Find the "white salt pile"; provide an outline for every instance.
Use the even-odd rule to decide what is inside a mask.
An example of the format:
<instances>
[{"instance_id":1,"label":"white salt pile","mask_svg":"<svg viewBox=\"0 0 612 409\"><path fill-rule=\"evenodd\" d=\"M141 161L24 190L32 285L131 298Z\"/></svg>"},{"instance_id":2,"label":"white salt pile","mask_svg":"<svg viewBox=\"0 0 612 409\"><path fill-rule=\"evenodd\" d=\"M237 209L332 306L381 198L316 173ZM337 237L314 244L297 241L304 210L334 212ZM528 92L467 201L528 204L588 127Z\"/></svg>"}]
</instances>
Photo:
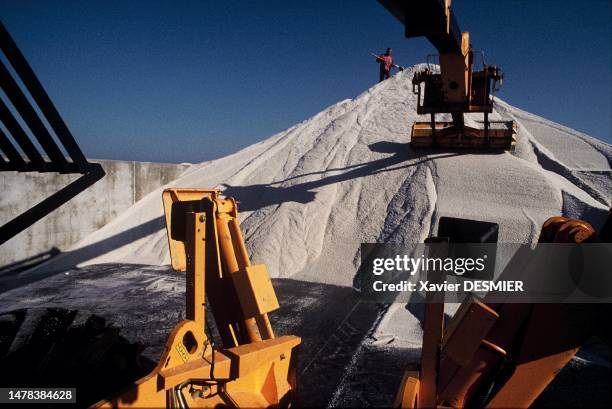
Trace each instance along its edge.
<instances>
[{"instance_id":1,"label":"white salt pile","mask_svg":"<svg viewBox=\"0 0 612 409\"><path fill-rule=\"evenodd\" d=\"M411 81L415 66L382 83L378 84L352 100L344 100L287 130L229 156L195 165L182 177L169 185L177 187L221 187L227 195L237 198L246 241L254 261L266 263L272 276L348 286L352 286L360 243L381 241L420 242L434 231L440 216L453 216L495 222L500 225L500 242L533 242L543 221L550 216L559 214L586 219L599 226L611 202L612 182L610 165L612 146L580 133L515 108L497 99L493 120L515 120L518 125L518 142L515 152L496 154L466 154L425 152L411 149L408 144L411 124L417 117ZM162 215L161 188L148 195L119 217L36 271L57 271L78 265L104 263L170 264Z\"/></svg>"}]
</instances>

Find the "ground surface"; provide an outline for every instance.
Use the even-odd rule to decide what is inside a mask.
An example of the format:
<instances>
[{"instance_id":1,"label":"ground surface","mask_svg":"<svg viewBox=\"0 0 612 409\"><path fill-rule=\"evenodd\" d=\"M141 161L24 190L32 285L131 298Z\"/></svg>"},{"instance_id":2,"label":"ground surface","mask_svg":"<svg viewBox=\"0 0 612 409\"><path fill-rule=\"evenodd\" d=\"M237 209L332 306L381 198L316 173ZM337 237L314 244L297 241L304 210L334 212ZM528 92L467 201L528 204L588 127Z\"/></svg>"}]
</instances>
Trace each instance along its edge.
<instances>
[{"instance_id":1,"label":"ground surface","mask_svg":"<svg viewBox=\"0 0 612 409\"><path fill-rule=\"evenodd\" d=\"M102 264L69 271L0 294L0 331L7 339L0 339L0 363L4 367L2 385L17 386L34 378L48 383L51 378L59 386L74 385L80 392L80 403L91 403L115 393L150 371L158 360L170 331L184 316L184 277L167 268L121 264ZM420 322L414 318L391 326L396 329L404 327L403 341L399 347L394 335L380 331L380 321L397 315L392 312L407 308L400 304L383 306L359 300L350 288L288 279L275 279L274 283L282 308L270 315L276 334L293 334L302 337L298 365L300 404L309 407L382 407L391 405L405 367L417 363L420 353ZM610 400L609 380L612 375L608 355L597 364L582 359L574 360L542 396L538 407L557 407L566 401L581 407L606 407ZM605 356L605 348L598 342L588 349ZM101 385L93 379L106 379ZM19 368L22 372L10 370L6 368Z\"/></svg>"}]
</instances>

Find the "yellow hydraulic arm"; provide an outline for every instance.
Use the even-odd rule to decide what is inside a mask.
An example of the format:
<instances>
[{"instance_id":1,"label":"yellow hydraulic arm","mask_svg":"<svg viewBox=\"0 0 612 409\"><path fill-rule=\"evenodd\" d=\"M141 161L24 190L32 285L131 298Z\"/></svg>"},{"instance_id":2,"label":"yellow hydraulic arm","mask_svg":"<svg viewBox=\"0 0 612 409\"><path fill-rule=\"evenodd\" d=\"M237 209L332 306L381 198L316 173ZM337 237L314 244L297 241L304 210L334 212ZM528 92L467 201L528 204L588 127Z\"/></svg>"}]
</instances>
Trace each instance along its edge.
<instances>
[{"instance_id":1,"label":"yellow hydraulic arm","mask_svg":"<svg viewBox=\"0 0 612 409\"><path fill-rule=\"evenodd\" d=\"M280 307L265 265L251 265L239 225L236 203L232 198L222 198L217 189L166 189L163 194L167 230L173 269L186 272L186 319L178 324L170 334L165 349L157 366L152 372L116 398L99 402L93 407L190 408L238 407L243 408L288 407L296 402L296 362L294 348L300 344L300 338L295 336L275 337L267 314ZM207 304L214 317L221 345L214 343L206 322Z\"/></svg>"},{"instance_id":2,"label":"yellow hydraulic arm","mask_svg":"<svg viewBox=\"0 0 612 409\"><path fill-rule=\"evenodd\" d=\"M394 404L395 408L529 408L538 397L587 340L598 331L607 316L605 305L591 304L550 303L546 304L518 303L496 303L471 297L464 302L444 329L444 302L433 302L426 305L421 361L418 370L411 368L405 372ZM549 219L543 224L539 238L540 243L579 243L599 240L596 232L588 222L557 216ZM610 234L602 228L601 239Z\"/></svg>"},{"instance_id":3,"label":"yellow hydraulic arm","mask_svg":"<svg viewBox=\"0 0 612 409\"><path fill-rule=\"evenodd\" d=\"M493 111L492 92L500 86L503 75L499 67L484 64L484 56L482 69L475 71L474 53L471 47L469 33L461 31L456 18L451 9L451 0L377 0L404 25L406 38L425 36L439 52L439 73L433 65L416 73L413 78L413 88L417 98L417 114L430 114L430 122L415 122L412 127L411 142L414 147L424 147L439 146L457 148L477 148L510 149L515 145L516 125L511 121L489 121L488 114ZM482 127L466 126L463 113L484 113ZM451 114L453 122L435 122L435 115L441 113Z\"/></svg>"}]
</instances>

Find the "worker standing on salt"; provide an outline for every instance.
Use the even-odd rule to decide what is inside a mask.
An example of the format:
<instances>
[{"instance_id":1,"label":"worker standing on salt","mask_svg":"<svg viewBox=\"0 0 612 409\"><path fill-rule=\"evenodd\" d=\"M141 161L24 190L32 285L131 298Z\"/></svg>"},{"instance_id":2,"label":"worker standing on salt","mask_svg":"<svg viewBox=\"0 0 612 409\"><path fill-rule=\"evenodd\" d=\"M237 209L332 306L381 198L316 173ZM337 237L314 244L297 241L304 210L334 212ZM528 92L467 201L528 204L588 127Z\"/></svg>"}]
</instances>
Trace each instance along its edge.
<instances>
[{"instance_id":1,"label":"worker standing on salt","mask_svg":"<svg viewBox=\"0 0 612 409\"><path fill-rule=\"evenodd\" d=\"M376 56L376 61L380 63L379 76L379 83L386 79L390 77L390 71L393 64L392 49L387 47L385 54L380 56Z\"/></svg>"}]
</instances>

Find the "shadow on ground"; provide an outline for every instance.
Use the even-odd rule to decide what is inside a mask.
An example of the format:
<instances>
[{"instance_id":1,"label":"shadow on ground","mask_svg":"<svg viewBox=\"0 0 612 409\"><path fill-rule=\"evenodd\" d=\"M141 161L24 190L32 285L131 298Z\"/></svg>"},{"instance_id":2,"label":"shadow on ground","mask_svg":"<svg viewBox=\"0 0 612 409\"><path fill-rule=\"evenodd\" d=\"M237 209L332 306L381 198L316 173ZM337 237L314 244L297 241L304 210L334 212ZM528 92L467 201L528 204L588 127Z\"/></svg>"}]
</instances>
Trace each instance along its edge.
<instances>
[{"instance_id":1,"label":"shadow on ground","mask_svg":"<svg viewBox=\"0 0 612 409\"><path fill-rule=\"evenodd\" d=\"M21 268L17 270L13 269L8 271L4 274L0 273L0 294L22 286L42 280L74 268L79 264L102 255L154 233L165 228L165 218L161 216L94 243L79 248L73 251L61 252L54 251L53 257L49 258L50 264L46 265L46 260L31 270ZM27 263L28 259L12 264L16 265Z\"/></svg>"},{"instance_id":2,"label":"shadow on ground","mask_svg":"<svg viewBox=\"0 0 612 409\"><path fill-rule=\"evenodd\" d=\"M155 363L141 356L142 344L131 342L120 334L120 328L108 324L104 318L88 312L58 308L31 308L17 310L0 314L0 386L13 388L34 387L76 388L76 404L67 404L66 407L86 407L120 390L135 380L145 375L154 368Z\"/></svg>"}]
</instances>

